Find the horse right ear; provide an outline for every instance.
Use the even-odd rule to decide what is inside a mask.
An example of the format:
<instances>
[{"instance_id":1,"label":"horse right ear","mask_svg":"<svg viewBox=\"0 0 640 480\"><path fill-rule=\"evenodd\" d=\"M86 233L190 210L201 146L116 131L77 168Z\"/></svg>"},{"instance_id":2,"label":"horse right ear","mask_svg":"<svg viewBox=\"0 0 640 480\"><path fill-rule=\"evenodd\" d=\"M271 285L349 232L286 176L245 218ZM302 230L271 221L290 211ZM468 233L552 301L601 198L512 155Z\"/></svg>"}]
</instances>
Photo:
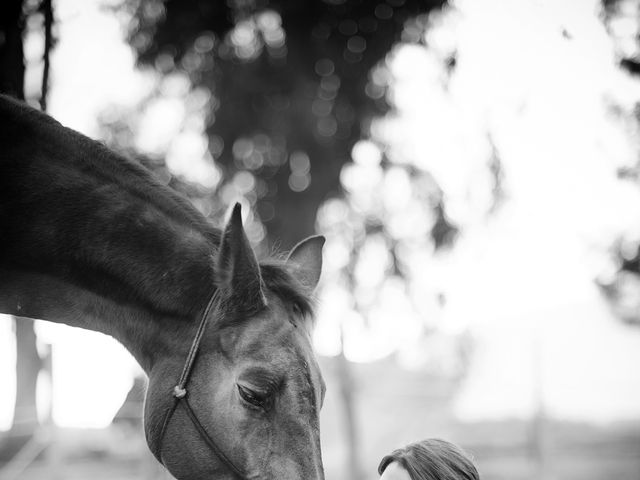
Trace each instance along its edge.
<instances>
[{"instance_id":1,"label":"horse right ear","mask_svg":"<svg viewBox=\"0 0 640 480\"><path fill-rule=\"evenodd\" d=\"M322 250L325 240L325 236L312 236L302 241L295 246L290 253L287 259L287 263L292 269L294 275L300 282L303 286L312 291L317 285L321 274L322 266Z\"/></svg>"},{"instance_id":2,"label":"horse right ear","mask_svg":"<svg viewBox=\"0 0 640 480\"><path fill-rule=\"evenodd\" d=\"M262 281L259 265L252 248L243 228L240 203L236 203L233 209L232 215L223 232L217 259L215 278L217 287L224 289L234 305L240 307L244 310L253 311L259 310L266 305L266 299L263 292Z\"/></svg>"}]
</instances>

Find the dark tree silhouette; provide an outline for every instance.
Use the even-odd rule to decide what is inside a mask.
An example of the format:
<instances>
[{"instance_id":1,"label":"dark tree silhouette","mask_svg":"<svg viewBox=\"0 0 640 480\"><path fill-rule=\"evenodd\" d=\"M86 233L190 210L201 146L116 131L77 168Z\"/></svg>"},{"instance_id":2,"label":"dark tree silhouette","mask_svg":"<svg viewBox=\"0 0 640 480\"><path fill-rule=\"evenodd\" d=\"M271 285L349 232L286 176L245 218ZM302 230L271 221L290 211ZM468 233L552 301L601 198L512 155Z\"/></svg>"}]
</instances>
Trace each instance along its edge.
<instances>
[{"instance_id":1,"label":"dark tree silhouette","mask_svg":"<svg viewBox=\"0 0 640 480\"><path fill-rule=\"evenodd\" d=\"M348 161L353 144L367 132L370 119L387 111L385 84L370 73L401 37L407 19L443 5L443 0L389 0L382 2L363 0L272 0L214 2L203 0L129 0L128 7L134 11L136 19L130 33L130 41L138 53L140 63L152 66L162 73L178 70L186 72L194 85L208 88L214 96L208 131L212 144L223 147L213 153L229 175L238 170L247 169L267 184L258 194L256 207L270 239L287 248L302 237L313 232L316 210L326 197L339 192L339 174L342 166Z\"/></svg>"}]
</instances>

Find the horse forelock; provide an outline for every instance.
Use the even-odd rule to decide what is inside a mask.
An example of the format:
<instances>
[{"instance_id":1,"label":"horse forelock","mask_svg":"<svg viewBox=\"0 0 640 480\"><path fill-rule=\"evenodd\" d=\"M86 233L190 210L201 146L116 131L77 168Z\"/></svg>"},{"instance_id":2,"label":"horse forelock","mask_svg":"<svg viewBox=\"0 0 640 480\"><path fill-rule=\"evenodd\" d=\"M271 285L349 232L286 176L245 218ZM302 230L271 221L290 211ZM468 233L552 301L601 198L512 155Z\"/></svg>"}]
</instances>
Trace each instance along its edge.
<instances>
[{"instance_id":1,"label":"horse forelock","mask_svg":"<svg viewBox=\"0 0 640 480\"><path fill-rule=\"evenodd\" d=\"M276 260L271 260L261 262L260 267L262 279L267 289L274 293L284 304L295 307L298 311L294 317L300 316L309 318L313 318L315 303L312 293L299 282L290 270L285 261Z\"/></svg>"},{"instance_id":2,"label":"horse forelock","mask_svg":"<svg viewBox=\"0 0 640 480\"><path fill-rule=\"evenodd\" d=\"M271 259L260 262L261 288L272 294L287 308L291 310L289 320L296 328L314 319L315 300L311 293L294 276L286 262L278 259ZM231 295L221 298L221 310L225 319L221 324L228 326L244 322L247 318L259 314L264 308L264 303L254 304L251 299L237 297Z\"/></svg>"}]
</instances>

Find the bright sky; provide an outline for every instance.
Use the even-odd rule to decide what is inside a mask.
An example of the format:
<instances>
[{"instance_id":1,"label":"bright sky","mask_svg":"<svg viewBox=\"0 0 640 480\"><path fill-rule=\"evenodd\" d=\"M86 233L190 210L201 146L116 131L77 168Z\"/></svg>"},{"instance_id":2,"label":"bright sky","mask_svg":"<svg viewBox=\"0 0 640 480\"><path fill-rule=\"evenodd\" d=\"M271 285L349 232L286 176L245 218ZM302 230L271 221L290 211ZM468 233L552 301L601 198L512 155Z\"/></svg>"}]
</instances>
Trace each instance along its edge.
<instances>
[{"instance_id":1,"label":"bright sky","mask_svg":"<svg viewBox=\"0 0 640 480\"><path fill-rule=\"evenodd\" d=\"M633 367L640 364L640 330L626 327L613 317L592 282L607 265L602 251L616 235L639 228L640 204L638 189L615 179L616 167L636 161L636 141L608 109L609 104L632 105L640 96L640 87L616 69L612 43L597 15L596 0L458 0L455 10L433 18L428 40L430 47L408 46L395 50L388 63L395 80L391 95L399 113L377 123L372 136L389 144L388 155L395 162L412 164L431 173L444 191L450 216L464 231L452 252L434 258L427 249L416 248L407 253L414 261L414 296L423 300L415 311L398 279L383 277L388 255L381 239L371 238L362 252L369 260L358 267L359 295L367 295L367 287L383 282L379 306L366 321L350 309L350 298L338 283L326 285L315 342L321 354L336 354L343 324L346 356L355 361L368 361L400 350L407 364L418 365L428 353L416 340L425 319L452 337L468 329L476 340L472 368L456 402L456 413L464 419L530 415L537 394L541 394L548 411L561 417L605 421L640 416L640 378ZM58 0L56 7L60 22L60 40L54 55L50 112L65 124L95 137L97 130L96 117L108 104L135 105L156 80L134 71L132 54L123 42L119 21L98 8L99 1ZM136 367L122 347L100 335L56 326L38 326L43 339L54 344L54 420L67 426L103 426L111 419L125 395ZM353 150L354 165L345 170L341 180L361 210L380 208L392 213L389 226L398 236L422 234L429 227L428 215L411 196L410 180L401 168L380 169L380 153L374 143L363 141ZM168 147L173 169L210 185L220 180L216 170L208 168L199 123L185 122L186 108L177 99L183 81L176 77L166 89L170 94L148 107L137 147L152 154L160 139L177 138ZM500 212L486 223L491 181L487 174L488 132L499 151L505 174L506 201ZM346 262L349 246L330 237L325 257L329 279ZM0 341L0 383L12 385L14 352ZM455 47L458 63L452 80L443 89L443 59ZM6 428L11 417L12 395L0 396L0 428ZM336 201L323 207L333 218L348 219L346 204ZM447 305L443 310L430 300L438 290L446 293ZM8 338L9 321L0 318L0 339Z\"/></svg>"},{"instance_id":2,"label":"bright sky","mask_svg":"<svg viewBox=\"0 0 640 480\"><path fill-rule=\"evenodd\" d=\"M467 383L459 398L458 411L463 417L522 416L531 411L531 400L536 394L536 376L542 379L541 394L548 412L563 418L601 420L637 418L640 413L640 378L633 372L640 357L640 330L622 325L611 314L592 281L605 267L605 250L619 234L636 234L640 210L640 193L637 186L616 180L617 167L636 164L637 140L611 112L612 103L629 108L638 100L639 86L616 68L613 46L596 14L600 2L509 1L503 16L493 17L498 2L458 2L463 13L459 26L460 72L452 94L459 104L485 120L504 162L508 201L505 210L486 228L473 228L459 247L459 267L452 270L452 292L460 301L452 315L466 316L479 340L478 351Z\"/></svg>"},{"instance_id":3,"label":"bright sky","mask_svg":"<svg viewBox=\"0 0 640 480\"><path fill-rule=\"evenodd\" d=\"M613 114L611 106L622 106L624 116L640 97L640 85L617 69L613 44L598 16L598 1L458 0L451 11L432 17L426 48L418 45L398 47L387 62L394 79L390 96L398 111L374 125L373 138L389 145L387 155L398 164L411 164L430 172L444 191L448 215L463 231L453 251L433 258L425 247L411 251L413 283L424 287L417 294L418 300L442 291L448 301L437 320L442 330L468 330L475 338L471 369L456 400L455 411L463 420L531 416L539 396L549 414L576 420L606 421L640 417L640 377L635 373L640 357L640 331L615 319L593 283L609 267L605 249L622 233L637 239L640 214L640 189L616 179L616 169L637 161L637 139L624 121ZM375 262L367 262L364 283L383 283L387 297L368 326L351 308L350 297L332 283L325 293L317 338L320 351L333 354L339 346L341 318L346 318L345 352L358 362L413 348L420 341L417 328L426 315L408 304L406 293L393 286L395 281L376 278L384 274L386 251L373 240L366 246L376 251ZM362 153L353 151L356 163L342 178L354 206L365 211L387 210L416 230L426 218L406 216L413 200L409 178L399 168L380 169L369 145L368 161L357 162ZM505 202L497 214L487 223L492 183L487 167L490 148L488 135L497 148L504 171ZM336 272L344 265L345 238L339 235L328 238L328 270ZM454 50L457 55L456 69L449 83L444 60ZM325 216L340 220L345 214L337 204L325 208ZM393 202L384 200L384 192L392 184ZM429 352L423 342L423 363ZM410 360L419 366L420 354Z\"/></svg>"}]
</instances>

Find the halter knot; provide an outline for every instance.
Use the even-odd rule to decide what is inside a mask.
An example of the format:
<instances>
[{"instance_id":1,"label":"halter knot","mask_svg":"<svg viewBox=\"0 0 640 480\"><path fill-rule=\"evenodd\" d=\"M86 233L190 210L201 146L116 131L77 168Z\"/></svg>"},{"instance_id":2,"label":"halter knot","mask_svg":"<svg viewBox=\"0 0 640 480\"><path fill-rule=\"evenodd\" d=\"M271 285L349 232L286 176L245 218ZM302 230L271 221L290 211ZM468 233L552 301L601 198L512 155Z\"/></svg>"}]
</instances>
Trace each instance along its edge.
<instances>
[{"instance_id":1,"label":"halter knot","mask_svg":"<svg viewBox=\"0 0 640 480\"><path fill-rule=\"evenodd\" d=\"M174 387L173 392L173 396L178 399L181 399L185 397L187 393L186 389L178 385Z\"/></svg>"}]
</instances>

